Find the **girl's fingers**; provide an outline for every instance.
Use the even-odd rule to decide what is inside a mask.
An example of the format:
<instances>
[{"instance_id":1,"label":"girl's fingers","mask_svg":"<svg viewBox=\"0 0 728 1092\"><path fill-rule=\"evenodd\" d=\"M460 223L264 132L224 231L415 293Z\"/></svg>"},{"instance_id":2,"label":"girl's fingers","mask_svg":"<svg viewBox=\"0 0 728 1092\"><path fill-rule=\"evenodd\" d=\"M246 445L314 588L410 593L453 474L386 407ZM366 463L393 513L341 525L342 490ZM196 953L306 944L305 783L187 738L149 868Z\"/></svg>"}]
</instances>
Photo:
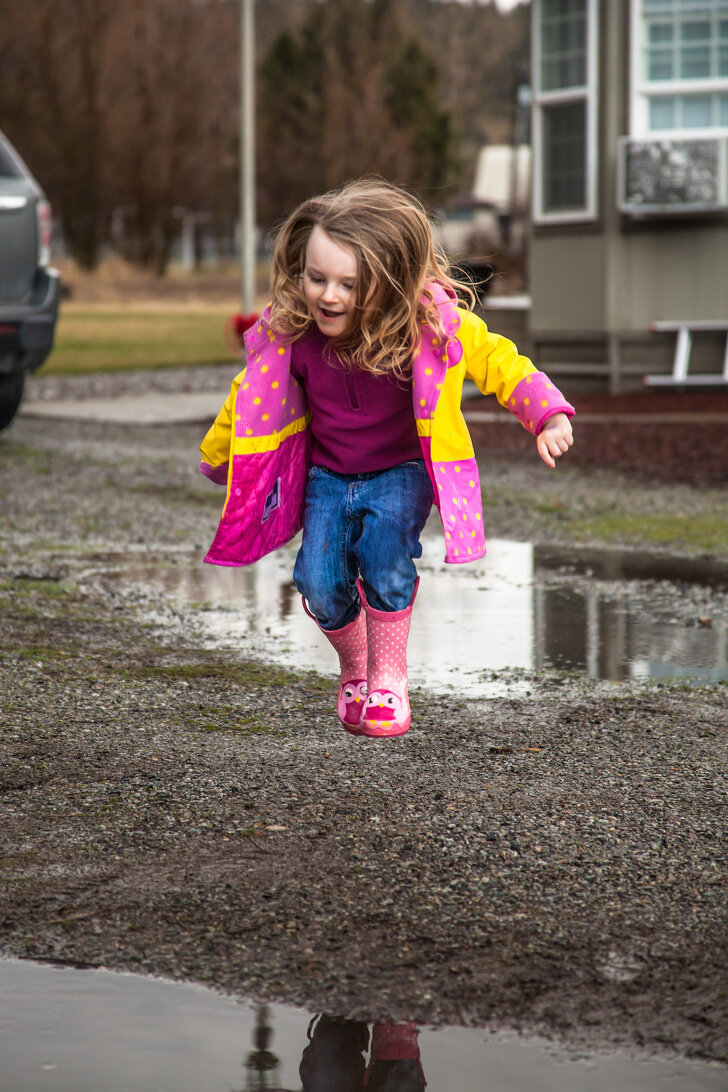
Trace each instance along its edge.
<instances>
[{"instance_id":1,"label":"girl's fingers","mask_svg":"<svg viewBox=\"0 0 728 1092\"><path fill-rule=\"evenodd\" d=\"M550 452L548 442L541 437L537 442L537 447L538 453L544 463L552 468L555 467L555 462Z\"/></svg>"},{"instance_id":2,"label":"girl's fingers","mask_svg":"<svg viewBox=\"0 0 728 1092\"><path fill-rule=\"evenodd\" d=\"M555 428L550 431L547 426L537 439L537 450L543 461L551 468L555 467L555 459L566 453L573 444L573 434L570 426Z\"/></svg>"}]
</instances>

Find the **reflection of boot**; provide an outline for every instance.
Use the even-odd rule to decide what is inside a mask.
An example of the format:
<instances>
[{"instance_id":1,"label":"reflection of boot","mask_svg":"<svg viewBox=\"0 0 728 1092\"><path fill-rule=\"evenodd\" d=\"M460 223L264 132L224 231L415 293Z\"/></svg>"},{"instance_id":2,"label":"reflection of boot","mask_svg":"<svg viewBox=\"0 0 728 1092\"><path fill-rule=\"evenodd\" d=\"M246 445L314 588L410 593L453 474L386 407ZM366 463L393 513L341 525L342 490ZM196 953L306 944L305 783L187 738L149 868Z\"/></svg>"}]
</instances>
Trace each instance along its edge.
<instances>
[{"instance_id":1,"label":"reflection of boot","mask_svg":"<svg viewBox=\"0 0 728 1092\"><path fill-rule=\"evenodd\" d=\"M420 1061L420 1053L416 1025L411 1023L399 1024L375 1024L372 1032L371 1055L364 1082L366 1092L421 1092L426 1086L426 1082Z\"/></svg>"},{"instance_id":2,"label":"reflection of boot","mask_svg":"<svg viewBox=\"0 0 728 1092\"><path fill-rule=\"evenodd\" d=\"M303 1052L299 1072L304 1092L361 1092L365 1069L365 1053L368 1047L369 1035L366 1023L321 1015L309 1029L309 1043Z\"/></svg>"},{"instance_id":3,"label":"reflection of boot","mask_svg":"<svg viewBox=\"0 0 728 1092\"><path fill-rule=\"evenodd\" d=\"M337 713L342 724L347 731L355 735L363 734L360 724L362 710L367 691L367 631L364 612L360 611L356 619L347 625L337 630L325 630L317 623L321 632L325 635L339 656L340 672L340 683L337 699ZM309 616L316 620L309 610L304 599L303 603L304 609Z\"/></svg>"},{"instance_id":4,"label":"reflection of boot","mask_svg":"<svg viewBox=\"0 0 728 1092\"><path fill-rule=\"evenodd\" d=\"M366 617L368 651L367 689L368 694L361 717L361 726L364 736L387 737L402 735L409 729L411 718L408 691L407 666L407 646L412 608L419 584L419 576L416 581L410 604L404 609L393 613L374 609L367 603L361 581L357 582Z\"/></svg>"}]
</instances>

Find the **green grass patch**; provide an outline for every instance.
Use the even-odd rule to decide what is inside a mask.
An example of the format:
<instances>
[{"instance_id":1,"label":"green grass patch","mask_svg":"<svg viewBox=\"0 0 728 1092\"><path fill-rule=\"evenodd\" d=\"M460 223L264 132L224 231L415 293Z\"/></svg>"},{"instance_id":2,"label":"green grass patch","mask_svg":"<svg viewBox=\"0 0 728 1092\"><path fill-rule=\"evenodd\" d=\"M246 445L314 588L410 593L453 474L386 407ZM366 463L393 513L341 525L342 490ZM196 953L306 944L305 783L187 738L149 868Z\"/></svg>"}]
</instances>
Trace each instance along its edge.
<instances>
[{"instance_id":1,"label":"green grass patch","mask_svg":"<svg viewBox=\"0 0 728 1092\"><path fill-rule=\"evenodd\" d=\"M199 504L220 509L224 493L212 493L208 491L191 487L181 486L170 486L163 483L159 485L149 482L123 486L127 493L163 499L165 503Z\"/></svg>"},{"instance_id":2,"label":"green grass patch","mask_svg":"<svg viewBox=\"0 0 728 1092\"><path fill-rule=\"evenodd\" d=\"M627 512L619 510L590 517L572 519L570 529L576 539L583 537L595 538L607 543L617 545L633 545L646 544L671 548L724 554L728 553L728 515L719 512L685 515L652 514L641 512Z\"/></svg>"},{"instance_id":3,"label":"green grass patch","mask_svg":"<svg viewBox=\"0 0 728 1092\"><path fill-rule=\"evenodd\" d=\"M236 717L233 711L229 710L220 711L219 719L215 717L215 710L207 710L207 717L212 715L212 719L202 724L191 723L189 727L201 729L207 733L224 732L234 732L239 735L249 736L264 734L279 736L283 735L280 729L274 729L252 716Z\"/></svg>"},{"instance_id":4,"label":"green grass patch","mask_svg":"<svg viewBox=\"0 0 728 1092\"><path fill-rule=\"evenodd\" d=\"M18 577L10 581L0 581L0 590L27 596L39 595L56 599L68 596L68 588L59 579L51 577Z\"/></svg>"},{"instance_id":5,"label":"green grass patch","mask_svg":"<svg viewBox=\"0 0 728 1092\"><path fill-rule=\"evenodd\" d=\"M54 647L40 646L27 646L17 650L18 658L49 665L68 656L69 652Z\"/></svg>"},{"instance_id":6,"label":"green grass patch","mask_svg":"<svg viewBox=\"0 0 728 1092\"><path fill-rule=\"evenodd\" d=\"M125 667L124 674L137 679L201 680L208 679L222 679L241 686L262 687L280 687L289 685L298 678L294 674L274 665L249 661L235 664L229 663L206 663L168 665L151 663L135 665L131 668Z\"/></svg>"},{"instance_id":7,"label":"green grass patch","mask_svg":"<svg viewBox=\"0 0 728 1092\"><path fill-rule=\"evenodd\" d=\"M27 472L40 475L47 475L51 473L53 468L53 453L42 451L14 441L11 435L3 451L3 457L4 469L12 467L16 473Z\"/></svg>"},{"instance_id":8,"label":"green grass patch","mask_svg":"<svg viewBox=\"0 0 728 1092\"><path fill-rule=\"evenodd\" d=\"M183 365L222 363L232 358L222 338L225 314L208 309L134 309L130 308L86 309L68 307L61 308L56 332L55 347L43 370L43 374L81 374L96 371L110 371Z\"/></svg>"}]
</instances>

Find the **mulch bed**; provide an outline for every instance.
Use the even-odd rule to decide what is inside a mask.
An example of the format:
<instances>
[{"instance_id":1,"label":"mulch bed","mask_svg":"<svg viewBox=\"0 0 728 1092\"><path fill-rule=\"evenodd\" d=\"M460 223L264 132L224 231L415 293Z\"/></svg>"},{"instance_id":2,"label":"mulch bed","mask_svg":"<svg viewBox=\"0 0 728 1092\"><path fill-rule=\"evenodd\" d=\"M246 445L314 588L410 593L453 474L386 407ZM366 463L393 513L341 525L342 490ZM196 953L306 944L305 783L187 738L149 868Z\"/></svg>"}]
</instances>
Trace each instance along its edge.
<instances>
[{"instance_id":1,"label":"mulch bed","mask_svg":"<svg viewBox=\"0 0 728 1092\"><path fill-rule=\"evenodd\" d=\"M708 414L725 414L728 418L728 389L695 390L683 391L672 389L646 389L640 390L619 395L599 394L575 394L571 395L578 412L585 414L612 414L623 416L634 414L674 415L691 414L701 415Z\"/></svg>"},{"instance_id":2,"label":"mulch bed","mask_svg":"<svg viewBox=\"0 0 728 1092\"><path fill-rule=\"evenodd\" d=\"M728 482L728 389L681 392L676 390L641 390L620 395L596 394L569 394L578 411L575 420L575 446L569 461L586 466L605 466L627 470L642 477L668 481L692 482L698 485L716 485ZM508 417L504 415L502 426L486 422L469 421L468 425L477 454L493 453L531 455L534 442L523 429L507 427ZM482 400L470 403L474 412L484 409Z\"/></svg>"}]
</instances>

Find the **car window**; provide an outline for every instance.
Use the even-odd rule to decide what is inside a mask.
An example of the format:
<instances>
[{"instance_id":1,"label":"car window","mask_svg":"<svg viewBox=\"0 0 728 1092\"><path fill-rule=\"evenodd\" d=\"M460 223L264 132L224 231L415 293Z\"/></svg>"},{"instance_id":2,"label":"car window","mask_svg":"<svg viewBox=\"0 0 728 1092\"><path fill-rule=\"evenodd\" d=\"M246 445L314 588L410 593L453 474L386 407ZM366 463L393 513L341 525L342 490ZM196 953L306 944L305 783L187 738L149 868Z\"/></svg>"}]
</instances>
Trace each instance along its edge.
<instances>
[{"instance_id":1,"label":"car window","mask_svg":"<svg viewBox=\"0 0 728 1092\"><path fill-rule=\"evenodd\" d=\"M13 178L23 177L15 162L8 154L4 148L0 144L0 177Z\"/></svg>"}]
</instances>

